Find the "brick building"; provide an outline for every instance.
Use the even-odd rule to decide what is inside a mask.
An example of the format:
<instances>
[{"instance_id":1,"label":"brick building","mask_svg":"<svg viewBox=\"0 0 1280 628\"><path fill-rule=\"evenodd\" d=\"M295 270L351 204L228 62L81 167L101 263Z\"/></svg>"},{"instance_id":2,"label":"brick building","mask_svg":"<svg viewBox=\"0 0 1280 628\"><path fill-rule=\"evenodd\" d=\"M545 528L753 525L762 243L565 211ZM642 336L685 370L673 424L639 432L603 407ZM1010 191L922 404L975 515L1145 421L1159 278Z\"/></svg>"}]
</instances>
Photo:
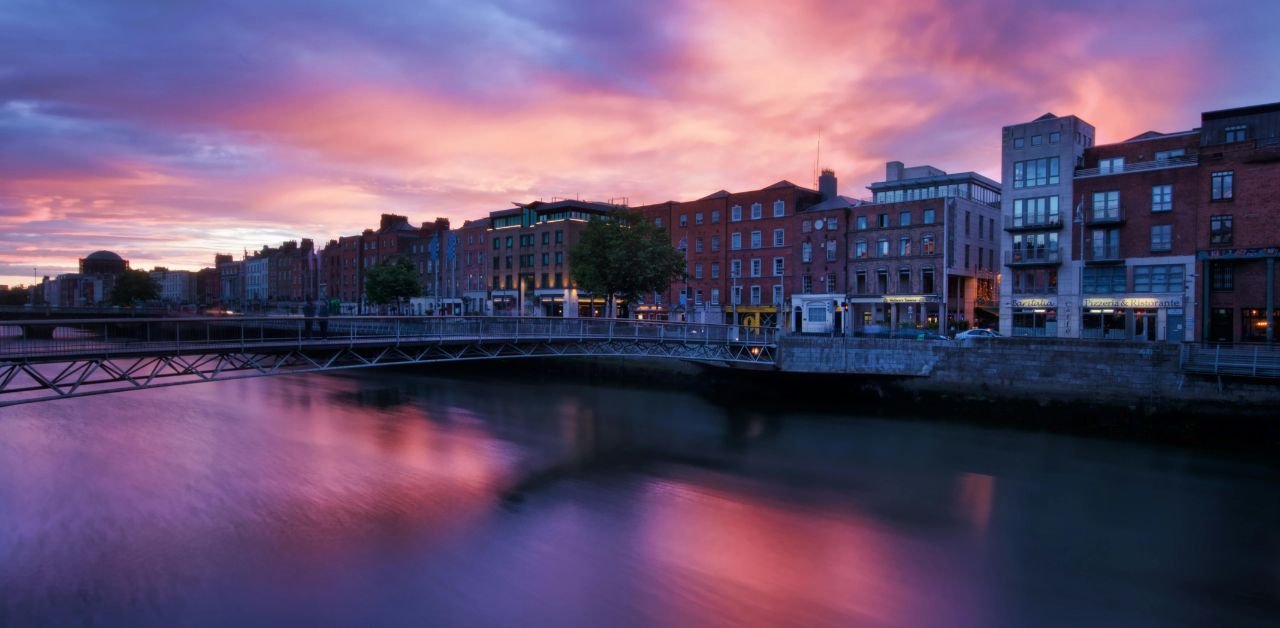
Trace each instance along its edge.
<instances>
[{"instance_id":1,"label":"brick building","mask_svg":"<svg viewBox=\"0 0 1280 628\"><path fill-rule=\"evenodd\" d=\"M1201 296L1201 316L1207 323L1200 338L1207 341L1246 342L1275 342L1275 327L1280 321L1275 302L1276 287L1275 262L1280 253L1280 102L1264 105L1202 113L1199 135L1200 152L1197 172L1199 207L1195 242L1200 268L1197 279Z\"/></svg>"},{"instance_id":2,"label":"brick building","mask_svg":"<svg viewBox=\"0 0 1280 628\"><path fill-rule=\"evenodd\" d=\"M906 327L940 328L940 321L949 320L948 329L991 324L1000 258L1000 184L973 172L949 174L931 166L906 167L897 161L886 164L886 179L869 185L874 201L853 208L848 235L850 252L848 272L852 330Z\"/></svg>"},{"instance_id":3,"label":"brick building","mask_svg":"<svg viewBox=\"0 0 1280 628\"><path fill-rule=\"evenodd\" d=\"M489 296L488 291L491 268L491 255L487 243L488 219L466 220L463 225L451 233L458 238L459 260L458 280L460 284L459 288L463 301L463 310L465 315L483 315L489 313Z\"/></svg>"},{"instance_id":4,"label":"brick building","mask_svg":"<svg viewBox=\"0 0 1280 628\"><path fill-rule=\"evenodd\" d=\"M407 217L394 214L381 214L378 230L366 229L360 235L344 236L329 241L319 255L317 292L328 299L336 299L340 302L339 311L345 314L357 313L364 310L364 274L368 268L403 257L410 259L418 269L424 292L429 293L428 288L435 289L437 279L427 243L438 232L443 240L447 236L449 224L447 219L438 218L432 223L425 223L420 227L411 226Z\"/></svg>"}]
</instances>

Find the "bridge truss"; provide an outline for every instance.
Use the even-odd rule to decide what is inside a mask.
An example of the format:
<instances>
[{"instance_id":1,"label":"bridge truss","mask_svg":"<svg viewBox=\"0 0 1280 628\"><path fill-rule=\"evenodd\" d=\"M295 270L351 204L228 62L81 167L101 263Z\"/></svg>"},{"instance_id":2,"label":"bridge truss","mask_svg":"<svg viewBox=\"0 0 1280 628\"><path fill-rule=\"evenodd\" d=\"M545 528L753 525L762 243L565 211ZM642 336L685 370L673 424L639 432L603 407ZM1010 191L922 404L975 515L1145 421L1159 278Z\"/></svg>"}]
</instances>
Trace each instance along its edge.
<instances>
[{"instance_id":1,"label":"bridge truss","mask_svg":"<svg viewBox=\"0 0 1280 628\"><path fill-rule=\"evenodd\" d=\"M673 359L725 365L772 367L776 362L776 345L771 337L738 338L737 330L713 326L621 321L543 325L535 323L468 326L473 333L461 334L458 320L431 329L364 319L333 320L338 333L323 339L307 339L298 319L259 321L253 338L245 321L211 323L202 319L200 325L217 325L200 336L189 323L185 342L171 318L143 331L140 326L121 331L119 321L110 323L118 342L102 342L109 335L81 322L70 323L63 340L0 343L0 407L32 402L211 381L375 367L493 359L576 357L617 357Z\"/></svg>"}]
</instances>

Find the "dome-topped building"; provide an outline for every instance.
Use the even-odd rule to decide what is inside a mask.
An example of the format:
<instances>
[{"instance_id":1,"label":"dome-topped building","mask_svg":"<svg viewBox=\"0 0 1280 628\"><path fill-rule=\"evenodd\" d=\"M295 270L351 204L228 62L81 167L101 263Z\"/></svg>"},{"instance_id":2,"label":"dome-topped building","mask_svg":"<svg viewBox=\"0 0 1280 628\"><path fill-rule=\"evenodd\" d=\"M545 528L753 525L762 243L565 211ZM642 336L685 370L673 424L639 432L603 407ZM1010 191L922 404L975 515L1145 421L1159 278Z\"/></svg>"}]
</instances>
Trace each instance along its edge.
<instances>
[{"instance_id":1,"label":"dome-topped building","mask_svg":"<svg viewBox=\"0 0 1280 628\"><path fill-rule=\"evenodd\" d=\"M99 275L119 275L129 268L129 263L117 254L111 251L101 250L93 253L79 260L80 274Z\"/></svg>"}]
</instances>

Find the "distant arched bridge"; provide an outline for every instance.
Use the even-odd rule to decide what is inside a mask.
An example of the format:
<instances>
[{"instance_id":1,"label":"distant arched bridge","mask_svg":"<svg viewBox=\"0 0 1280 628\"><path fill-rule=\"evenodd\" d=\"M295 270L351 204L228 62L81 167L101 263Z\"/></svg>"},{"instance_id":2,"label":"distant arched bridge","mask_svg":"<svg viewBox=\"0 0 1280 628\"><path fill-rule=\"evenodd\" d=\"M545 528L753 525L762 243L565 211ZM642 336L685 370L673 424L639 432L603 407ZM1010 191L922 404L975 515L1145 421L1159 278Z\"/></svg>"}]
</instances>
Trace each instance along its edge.
<instances>
[{"instance_id":1,"label":"distant arched bridge","mask_svg":"<svg viewBox=\"0 0 1280 628\"><path fill-rule=\"evenodd\" d=\"M577 356L639 357L772 367L776 361L776 330L719 325L588 318L448 317L334 317L312 320L311 331L302 317L203 317L191 318L40 319L0 321L0 406L72 397L208 381L381 366L484 359Z\"/></svg>"}]
</instances>

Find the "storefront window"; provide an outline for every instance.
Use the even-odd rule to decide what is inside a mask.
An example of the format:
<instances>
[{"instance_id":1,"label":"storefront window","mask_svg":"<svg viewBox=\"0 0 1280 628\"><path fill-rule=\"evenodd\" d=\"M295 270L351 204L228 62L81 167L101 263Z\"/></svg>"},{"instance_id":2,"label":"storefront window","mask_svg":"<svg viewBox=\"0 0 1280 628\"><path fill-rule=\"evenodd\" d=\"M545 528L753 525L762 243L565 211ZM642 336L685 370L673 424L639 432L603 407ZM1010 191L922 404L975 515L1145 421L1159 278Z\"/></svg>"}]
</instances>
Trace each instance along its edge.
<instances>
[{"instance_id":1,"label":"storefront window","mask_svg":"<svg viewBox=\"0 0 1280 628\"><path fill-rule=\"evenodd\" d=\"M1057 337L1056 309L1020 309L1013 312L1013 336L1050 337Z\"/></svg>"},{"instance_id":2,"label":"storefront window","mask_svg":"<svg viewBox=\"0 0 1280 628\"><path fill-rule=\"evenodd\" d=\"M1123 340L1127 338L1126 323L1126 311L1121 309L1085 310L1083 321L1082 337L1086 338L1116 340Z\"/></svg>"}]
</instances>

